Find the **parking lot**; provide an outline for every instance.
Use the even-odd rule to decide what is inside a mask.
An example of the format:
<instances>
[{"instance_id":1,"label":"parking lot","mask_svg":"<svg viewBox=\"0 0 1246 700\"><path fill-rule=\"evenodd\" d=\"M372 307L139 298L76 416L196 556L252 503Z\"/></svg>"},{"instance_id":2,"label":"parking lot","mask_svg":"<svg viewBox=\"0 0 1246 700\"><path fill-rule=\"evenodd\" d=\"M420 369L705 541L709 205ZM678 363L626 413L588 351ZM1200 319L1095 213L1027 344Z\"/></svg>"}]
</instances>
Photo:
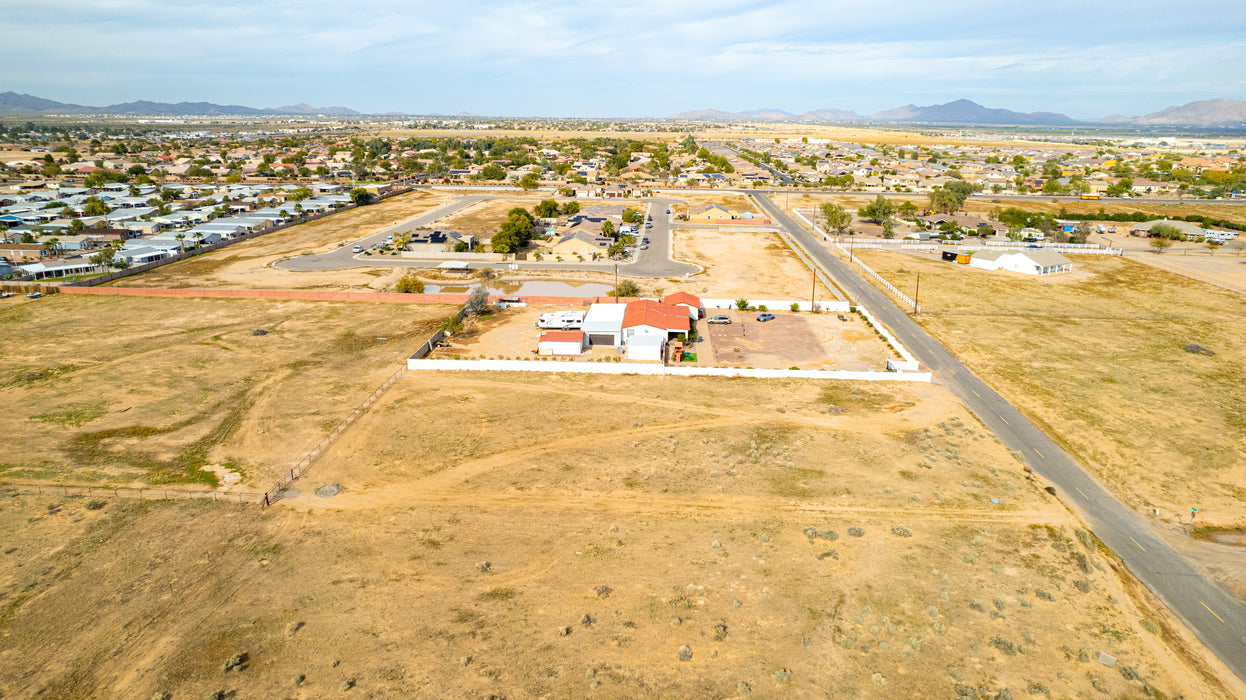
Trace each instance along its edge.
<instances>
[{"instance_id":1,"label":"parking lot","mask_svg":"<svg viewBox=\"0 0 1246 700\"><path fill-rule=\"evenodd\" d=\"M894 356L889 347L856 314L774 312L775 319L765 322L757 322L758 312L707 310L707 318L697 323L700 334L706 341L697 344L698 360L703 364L764 368L785 369L794 367L805 369L882 370L887 359ZM720 314L728 315L733 321L730 325L708 324L708 318Z\"/></svg>"}]
</instances>

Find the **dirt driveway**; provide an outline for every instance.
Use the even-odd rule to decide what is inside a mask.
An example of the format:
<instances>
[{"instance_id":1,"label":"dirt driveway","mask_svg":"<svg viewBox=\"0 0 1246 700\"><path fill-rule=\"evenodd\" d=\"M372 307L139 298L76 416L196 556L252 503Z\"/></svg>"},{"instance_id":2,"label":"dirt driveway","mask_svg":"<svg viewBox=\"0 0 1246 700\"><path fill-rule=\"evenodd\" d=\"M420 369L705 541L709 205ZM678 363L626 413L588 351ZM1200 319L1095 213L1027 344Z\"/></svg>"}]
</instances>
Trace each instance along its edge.
<instances>
[{"instance_id":1,"label":"dirt driveway","mask_svg":"<svg viewBox=\"0 0 1246 700\"><path fill-rule=\"evenodd\" d=\"M703 352L709 348L714 365L788 369L793 367L805 369L881 370L892 355L888 347L854 315L826 314L810 314L776 313L773 321L756 322L758 312L716 311L710 316L724 313L732 318L732 325L700 323L706 342L699 344L698 351Z\"/></svg>"}]
</instances>

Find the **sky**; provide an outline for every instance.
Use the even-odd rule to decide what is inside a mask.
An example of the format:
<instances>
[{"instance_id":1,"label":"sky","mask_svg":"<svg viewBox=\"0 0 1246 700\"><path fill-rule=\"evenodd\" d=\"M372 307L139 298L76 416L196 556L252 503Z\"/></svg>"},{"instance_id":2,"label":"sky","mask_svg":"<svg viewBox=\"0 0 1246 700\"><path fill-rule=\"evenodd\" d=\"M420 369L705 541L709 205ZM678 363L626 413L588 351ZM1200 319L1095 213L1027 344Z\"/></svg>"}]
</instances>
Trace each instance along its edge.
<instances>
[{"instance_id":1,"label":"sky","mask_svg":"<svg viewBox=\"0 0 1246 700\"><path fill-rule=\"evenodd\" d=\"M498 2L398 0L0 0L0 88L76 104L100 106L143 99L162 102L201 101L269 108L299 103L346 106L360 111L562 117L662 117L688 110L711 108L734 111L770 108L796 113L833 107L865 115L911 103L923 106L965 98L996 109L1061 112L1078 119L1094 119L1116 113L1134 116L1205 98L1246 99L1246 14L1239 0L1049 0L1038 2L943 0L777 0L502 0Z\"/></svg>"}]
</instances>

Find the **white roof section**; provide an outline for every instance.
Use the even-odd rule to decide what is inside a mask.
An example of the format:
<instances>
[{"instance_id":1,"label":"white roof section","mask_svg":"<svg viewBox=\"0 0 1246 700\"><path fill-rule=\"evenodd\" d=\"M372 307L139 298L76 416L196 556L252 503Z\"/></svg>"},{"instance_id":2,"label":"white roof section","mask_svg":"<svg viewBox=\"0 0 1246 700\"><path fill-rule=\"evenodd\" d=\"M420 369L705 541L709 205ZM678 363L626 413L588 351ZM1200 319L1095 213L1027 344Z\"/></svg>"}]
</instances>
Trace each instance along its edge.
<instances>
[{"instance_id":1,"label":"white roof section","mask_svg":"<svg viewBox=\"0 0 1246 700\"><path fill-rule=\"evenodd\" d=\"M616 333L621 332L623 318L626 311L626 304L618 303L599 303L591 305L580 329L586 333Z\"/></svg>"}]
</instances>

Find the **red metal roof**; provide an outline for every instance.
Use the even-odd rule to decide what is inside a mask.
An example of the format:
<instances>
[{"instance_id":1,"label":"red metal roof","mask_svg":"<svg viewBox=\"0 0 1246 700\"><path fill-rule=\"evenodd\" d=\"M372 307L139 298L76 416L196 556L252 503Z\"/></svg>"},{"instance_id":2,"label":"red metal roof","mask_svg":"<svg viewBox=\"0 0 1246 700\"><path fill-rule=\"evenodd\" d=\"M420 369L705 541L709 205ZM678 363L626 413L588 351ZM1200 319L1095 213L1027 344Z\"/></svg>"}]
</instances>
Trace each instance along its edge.
<instances>
[{"instance_id":1,"label":"red metal roof","mask_svg":"<svg viewBox=\"0 0 1246 700\"><path fill-rule=\"evenodd\" d=\"M701 300L696 296L686 292L676 292L662 299L662 303L668 305L686 304L697 309L701 308Z\"/></svg>"},{"instance_id":2,"label":"red metal roof","mask_svg":"<svg viewBox=\"0 0 1246 700\"><path fill-rule=\"evenodd\" d=\"M621 328L635 327L643 325L663 329L669 332L688 332L690 328L688 312L678 307L666 305L652 300L644 299L627 303Z\"/></svg>"},{"instance_id":3,"label":"red metal roof","mask_svg":"<svg viewBox=\"0 0 1246 700\"><path fill-rule=\"evenodd\" d=\"M583 342L583 332L579 331L552 331L542 334L539 338L539 342Z\"/></svg>"}]
</instances>

